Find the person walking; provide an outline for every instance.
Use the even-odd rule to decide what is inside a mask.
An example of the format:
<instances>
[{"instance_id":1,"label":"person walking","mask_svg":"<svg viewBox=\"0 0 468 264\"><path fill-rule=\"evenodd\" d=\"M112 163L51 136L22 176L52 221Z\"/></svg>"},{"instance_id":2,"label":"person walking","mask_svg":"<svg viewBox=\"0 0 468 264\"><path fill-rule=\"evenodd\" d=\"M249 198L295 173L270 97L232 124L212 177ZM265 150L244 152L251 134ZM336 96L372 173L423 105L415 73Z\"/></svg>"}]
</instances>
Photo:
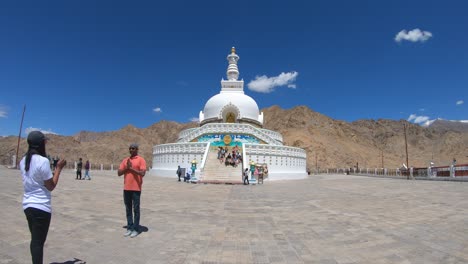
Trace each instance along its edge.
<instances>
[{"instance_id":1,"label":"person walking","mask_svg":"<svg viewBox=\"0 0 468 264\"><path fill-rule=\"evenodd\" d=\"M82 168L83 164L82 162L82 158L79 158L79 160L77 164L76 177L77 181L78 179L81 180L82 180Z\"/></svg>"},{"instance_id":2,"label":"person walking","mask_svg":"<svg viewBox=\"0 0 468 264\"><path fill-rule=\"evenodd\" d=\"M43 251L49 228L51 219L51 193L58 184L60 174L63 168L66 164L66 160L58 160L53 175L51 170L49 161L47 158L45 146L47 139L43 133L39 131L31 131L27 138L28 146L28 150L26 154L20 162L20 169L22 176L24 191L22 205L28 224L29 230L31 234L30 251L33 264L43 264Z\"/></svg>"},{"instance_id":3,"label":"person walking","mask_svg":"<svg viewBox=\"0 0 468 264\"><path fill-rule=\"evenodd\" d=\"M124 175L124 189L123 194L126 211L127 225L127 230L124 235L125 237L129 236L133 238L139 235L140 231L139 221L140 223L140 202L143 179L146 172L146 163L144 159L138 155L138 145L134 143L129 146L130 157L124 158L121 163L118 170L118 176ZM131 213L133 208L133 214Z\"/></svg>"},{"instance_id":4,"label":"person walking","mask_svg":"<svg viewBox=\"0 0 468 264\"><path fill-rule=\"evenodd\" d=\"M85 175L84 179L92 180L91 179L89 173L90 167L90 163L88 159L85 163Z\"/></svg>"},{"instance_id":5,"label":"person walking","mask_svg":"<svg viewBox=\"0 0 468 264\"><path fill-rule=\"evenodd\" d=\"M244 177L243 181L244 185L249 185L249 179L248 181L249 173L249 168L246 168L243 174L243 179Z\"/></svg>"}]
</instances>

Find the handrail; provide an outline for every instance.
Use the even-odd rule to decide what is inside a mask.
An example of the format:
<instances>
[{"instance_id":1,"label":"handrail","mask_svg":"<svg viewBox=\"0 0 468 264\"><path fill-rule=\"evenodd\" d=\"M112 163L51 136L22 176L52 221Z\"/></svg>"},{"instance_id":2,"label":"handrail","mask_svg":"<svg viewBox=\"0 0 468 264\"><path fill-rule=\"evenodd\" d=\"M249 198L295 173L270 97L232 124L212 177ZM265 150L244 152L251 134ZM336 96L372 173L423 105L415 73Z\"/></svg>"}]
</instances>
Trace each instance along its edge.
<instances>
[{"instance_id":1,"label":"handrail","mask_svg":"<svg viewBox=\"0 0 468 264\"><path fill-rule=\"evenodd\" d=\"M246 166L247 169L249 165L249 162L245 162L247 161L245 160L247 156L246 157L246 152L245 143L242 143L242 157L243 165L247 164L247 168ZM243 166L243 170L242 173L245 169Z\"/></svg>"},{"instance_id":2,"label":"handrail","mask_svg":"<svg viewBox=\"0 0 468 264\"><path fill-rule=\"evenodd\" d=\"M200 166L200 171L203 172L207 157L208 154L210 149L210 144L209 142L205 144L207 144L207 145L205 149L205 151L202 162Z\"/></svg>"},{"instance_id":3,"label":"handrail","mask_svg":"<svg viewBox=\"0 0 468 264\"><path fill-rule=\"evenodd\" d=\"M282 143L283 142L283 138L281 134L281 133L274 131L266 129L261 129L261 131L268 135L269 135L276 140Z\"/></svg>"},{"instance_id":4,"label":"handrail","mask_svg":"<svg viewBox=\"0 0 468 264\"><path fill-rule=\"evenodd\" d=\"M179 134L178 140L179 138L179 140L182 139L188 135L186 134L188 134L192 131L198 129L196 128L189 128L184 130L182 130Z\"/></svg>"}]
</instances>

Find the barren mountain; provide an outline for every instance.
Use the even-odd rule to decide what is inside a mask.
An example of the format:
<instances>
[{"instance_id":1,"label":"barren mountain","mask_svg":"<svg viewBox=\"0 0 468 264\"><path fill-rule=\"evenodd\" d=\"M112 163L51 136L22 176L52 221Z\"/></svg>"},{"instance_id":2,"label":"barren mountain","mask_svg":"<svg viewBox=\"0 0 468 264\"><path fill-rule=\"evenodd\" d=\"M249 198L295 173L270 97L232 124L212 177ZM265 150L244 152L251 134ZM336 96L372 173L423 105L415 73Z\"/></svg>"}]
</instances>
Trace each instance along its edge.
<instances>
[{"instance_id":1,"label":"barren mountain","mask_svg":"<svg viewBox=\"0 0 468 264\"><path fill-rule=\"evenodd\" d=\"M415 167L426 167L432 159L436 165L449 165L454 157L461 163L468 163L468 131L461 129L453 129L449 126L444 126L439 123L436 127L422 127L403 120L398 121L390 120L360 120L351 123L333 119L316 112L305 106L300 106L285 110L277 106L273 106L262 110L265 116L264 127L282 133L285 145L299 147L307 150L307 164L309 168L340 168L356 166L374 168L378 167L397 168L406 162L404 130L404 125L407 125L407 136L409 164ZM118 164L128 153L128 143L136 142L140 144L140 153L147 161L150 166L152 162L152 147L157 144L176 142L179 132L187 128L196 127L196 123L180 123L168 121L162 121L145 128L139 129L129 124L118 131L104 132L96 132L82 131L73 136L48 135L51 139L47 145L47 153L52 156L57 155L70 161L75 161L80 157L95 164ZM17 137L10 137L0 138L0 163L10 165L12 156L16 153ZM26 139L21 139L19 155L23 156L27 148Z\"/></svg>"},{"instance_id":2,"label":"barren mountain","mask_svg":"<svg viewBox=\"0 0 468 264\"><path fill-rule=\"evenodd\" d=\"M447 130L453 131L464 132L468 132L468 122L466 121L462 122L458 121L450 121L446 120L438 119L431 124L430 127L436 129L436 130L440 130L449 131Z\"/></svg>"}]
</instances>

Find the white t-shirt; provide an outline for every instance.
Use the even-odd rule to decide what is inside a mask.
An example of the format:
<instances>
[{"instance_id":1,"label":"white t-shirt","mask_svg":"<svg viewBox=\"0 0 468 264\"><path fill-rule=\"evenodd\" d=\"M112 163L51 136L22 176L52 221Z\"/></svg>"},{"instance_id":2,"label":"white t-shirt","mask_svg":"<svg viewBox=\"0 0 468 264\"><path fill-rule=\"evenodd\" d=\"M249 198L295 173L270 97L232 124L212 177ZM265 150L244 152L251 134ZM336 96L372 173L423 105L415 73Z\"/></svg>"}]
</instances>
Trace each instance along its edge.
<instances>
[{"instance_id":1,"label":"white t-shirt","mask_svg":"<svg viewBox=\"0 0 468 264\"><path fill-rule=\"evenodd\" d=\"M49 160L41 155L33 154L31 158L30 167L28 172L25 171L26 156L25 158L24 156L20 163L20 168L23 180L24 191L23 200L23 209L30 207L36 208L47 212L51 213L51 192L44 186L44 181L48 180L52 178L52 172L51 172Z\"/></svg>"}]
</instances>

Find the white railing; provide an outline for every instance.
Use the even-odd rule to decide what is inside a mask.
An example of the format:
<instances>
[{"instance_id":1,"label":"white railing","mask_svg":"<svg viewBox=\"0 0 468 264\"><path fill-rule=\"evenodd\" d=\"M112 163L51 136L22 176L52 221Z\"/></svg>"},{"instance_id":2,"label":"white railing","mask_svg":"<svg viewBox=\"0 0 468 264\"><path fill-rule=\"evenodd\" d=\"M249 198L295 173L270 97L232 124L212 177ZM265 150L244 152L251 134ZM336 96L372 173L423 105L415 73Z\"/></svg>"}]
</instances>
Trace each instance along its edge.
<instances>
[{"instance_id":1,"label":"white railing","mask_svg":"<svg viewBox=\"0 0 468 264\"><path fill-rule=\"evenodd\" d=\"M423 179L427 178L438 179L447 179L468 180L468 164L462 164L460 165L451 165L435 167L419 168L414 168L412 167L408 169L400 168L393 169L385 168L344 168L322 169L315 169L311 172L315 174L326 174L341 173L354 175L377 176L399 177L408 178Z\"/></svg>"},{"instance_id":2,"label":"white railing","mask_svg":"<svg viewBox=\"0 0 468 264\"><path fill-rule=\"evenodd\" d=\"M188 154L186 153L193 154L204 153L207 145L209 143L203 142L201 143L195 142L191 143L181 144L177 143L173 143L157 145L153 147L153 155L160 154L174 154L181 153Z\"/></svg>"},{"instance_id":3,"label":"white railing","mask_svg":"<svg viewBox=\"0 0 468 264\"><path fill-rule=\"evenodd\" d=\"M282 143L283 143L283 138L281 134L281 133L274 131L266 129L261 129L262 132L268 135L278 141Z\"/></svg>"},{"instance_id":4,"label":"white railing","mask_svg":"<svg viewBox=\"0 0 468 264\"><path fill-rule=\"evenodd\" d=\"M204 134L213 133L227 133L246 134L250 134L267 143L271 145L282 145L282 138L281 134L268 130L264 129L259 129L249 124L240 124L220 123L215 124L207 124L197 129L190 129L190 131L185 130L180 133L186 137L179 139L179 143L189 142L194 139ZM264 132L269 131L269 133Z\"/></svg>"},{"instance_id":5,"label":"white railing","mask_svg":"<svg viewBox=\"0 0 468 264\"><path fill-rule=\"evenodd\" d=\"M188 136L189 133L194 130L199 129L197 128L190 128L188 129L183 130L179 133L179 137L178 140L180 140Z\"/></svg>"},{"instance_id":6,"label":"white railing","mask_svg":"<svg viewBox=\"0 0 468 264\"><path fill-rule=\"evenodd\" d=\"M284 146L280 146L260 144L253 144L247 143L249 144L244 144L245 151L245 155L263 155L276 156L291 157L305 159L306 157L306 151L302 149L294 147Z\"/></svg>"}]
</instances>

